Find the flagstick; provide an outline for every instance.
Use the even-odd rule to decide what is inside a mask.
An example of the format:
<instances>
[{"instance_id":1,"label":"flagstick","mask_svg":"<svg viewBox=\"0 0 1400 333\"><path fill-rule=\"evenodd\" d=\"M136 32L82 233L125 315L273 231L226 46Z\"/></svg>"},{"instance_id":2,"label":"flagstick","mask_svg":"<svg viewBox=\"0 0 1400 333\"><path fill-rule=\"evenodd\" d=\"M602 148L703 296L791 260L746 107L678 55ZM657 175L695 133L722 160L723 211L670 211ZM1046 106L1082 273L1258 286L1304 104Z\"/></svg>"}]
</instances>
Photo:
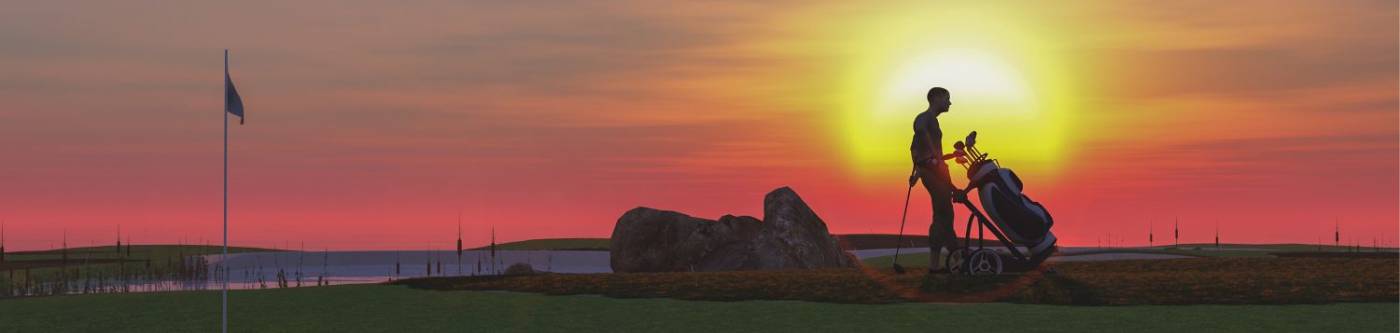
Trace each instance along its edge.
<instances>
[{"instance_id":1,"label":"flagstick","mask_svg":"<svg viewBox=\"0 0 1400 333\"><path fill-rule=\"evenodd\" d=\"M224 105L225 109L222 113L224 122L223 171L223 247L220 261L226 269L229 266L226 260L228 249L227 219L228 211L228 112L228 50L225 48L224 61L225 72L224 89L225 101ZM222 332L228 333L228 304L227 300L228 292L228 272L225 268L224 273L222 296Z\"/></svg>"}]
</instances>

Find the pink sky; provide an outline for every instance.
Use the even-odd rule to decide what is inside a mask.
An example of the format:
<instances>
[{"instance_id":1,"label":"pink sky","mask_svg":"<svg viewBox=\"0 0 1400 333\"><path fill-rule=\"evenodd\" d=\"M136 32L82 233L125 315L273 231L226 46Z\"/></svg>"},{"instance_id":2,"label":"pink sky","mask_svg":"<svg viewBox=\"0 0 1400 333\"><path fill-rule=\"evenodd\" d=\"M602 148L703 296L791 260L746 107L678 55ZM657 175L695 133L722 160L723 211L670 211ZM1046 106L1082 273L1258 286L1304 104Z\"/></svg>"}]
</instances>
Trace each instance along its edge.
<instances>
[{"instance_id":1,"label":"pink sky","mask_svg":"<svg viewBox=\"0 0 1400 333\"><path fill-rule=\"evenodd\" d=\"M515 4L442 2L388 7L377 3L253 1L210 5L146 2L26 3L0 14L0 188L0 211L8 250L56 247L66 229L70 245L107 244L118 227L138 243L217 242L221 232L221 50L232 49L232 72L247 109L247 124L231 128L231 237L235 245L352 249L451 247L460 210L467 245L485 244L494 226L501 241L556 237L607 237L617 217L630 208L647 205L713 219L726 213L761 216L762 195L780 186L792 186L837 233L895 233L902 204L905 164L854 169L829 116L838 108L822 97L843 94L836 82L853 40L832 31L863 31L853 23L906 11L940 20L938 6L861 6L833 3L659 5L647 2ZM1033 39L1073 62L1067 69L1079 84L1069 98L1079 101L1063 139L1069 152L1051 163L1000 154L1006 165L1023 173L1029 194L1049 207L1064 245L1093 245L1110 235L1115 243L1145 245L1150 222L1161 242L1170 241L1172 219L1181 219L1183 242L1210 242L1218 223L1223 242L1306 243L1330 239L1334 221L1340 221L1344 242L1396 244L1400 221L1400 38L1394 2L1130 2L1112 1L1016 8L1055 31ZM924 232L930 215L926 194L916 193L907 231ZM944 122L954 124L979 111L955 106Z\"/></svg>"}]
</instances>

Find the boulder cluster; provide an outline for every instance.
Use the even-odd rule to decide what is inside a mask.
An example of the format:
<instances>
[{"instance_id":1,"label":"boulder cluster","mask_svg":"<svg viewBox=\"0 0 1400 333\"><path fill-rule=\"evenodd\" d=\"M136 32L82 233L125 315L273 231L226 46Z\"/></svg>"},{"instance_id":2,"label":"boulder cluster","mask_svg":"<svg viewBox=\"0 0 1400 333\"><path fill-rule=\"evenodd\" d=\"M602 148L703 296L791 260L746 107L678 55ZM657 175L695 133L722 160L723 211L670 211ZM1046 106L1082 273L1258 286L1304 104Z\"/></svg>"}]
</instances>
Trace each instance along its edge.
<instances>
[{"instance_id":1,"label":"boulder cluster","mask_svg":"<svg viewBox=\"0 0 1400 333\"><path fill-rule=\"evenodd\" d=\"M826 225L791 188L783 187L766 194L762 221L754 217L726 215L716 220L702 219L677 212L640 207L629 210L618 219L611 237L610 263L614 272L667 272L800 269L825 268L857 268L857 260L838 246L836 239L829 234Z\"/></svg>"}]
</instances>

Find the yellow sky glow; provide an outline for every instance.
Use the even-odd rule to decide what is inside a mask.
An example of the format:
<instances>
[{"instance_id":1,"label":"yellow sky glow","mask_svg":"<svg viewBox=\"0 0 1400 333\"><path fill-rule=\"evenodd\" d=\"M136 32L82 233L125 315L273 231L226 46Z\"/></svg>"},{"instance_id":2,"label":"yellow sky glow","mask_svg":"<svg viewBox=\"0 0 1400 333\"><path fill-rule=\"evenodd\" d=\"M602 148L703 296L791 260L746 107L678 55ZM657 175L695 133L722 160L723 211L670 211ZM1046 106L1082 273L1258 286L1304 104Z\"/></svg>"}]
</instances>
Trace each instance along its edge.
<instances>
[{"instance_id":1,"label":"yellow sky glow","mask_svg":"<svg viewBox=\"0 0 1400 333\"><path fill-rule=\"evenodd\" d=\"M1071 63L1059 57L1054 47L1043 42L1053 39L1055 31L1027 16L998 9L970 6L961 8L941 8L936 12L925 10L905 10L875 13L841 26L847 28L835 33L852 34L841 53L847 55L842 74L835 76L833 102L839 111L833 113L832 130L838 132L848 168L860 178L885 178L908 168L907 152L913 117L927 106L924 96L929 87L942 86L951 90L953 105L950 113L941 116L947 150L970 131L979 131L979 145L996 157L1014 161L1020 171L1037 174L1055 173L1066 155L1064 146L1074 104L1075 77L1068 75Z\"/></svg>"}]
</instances>

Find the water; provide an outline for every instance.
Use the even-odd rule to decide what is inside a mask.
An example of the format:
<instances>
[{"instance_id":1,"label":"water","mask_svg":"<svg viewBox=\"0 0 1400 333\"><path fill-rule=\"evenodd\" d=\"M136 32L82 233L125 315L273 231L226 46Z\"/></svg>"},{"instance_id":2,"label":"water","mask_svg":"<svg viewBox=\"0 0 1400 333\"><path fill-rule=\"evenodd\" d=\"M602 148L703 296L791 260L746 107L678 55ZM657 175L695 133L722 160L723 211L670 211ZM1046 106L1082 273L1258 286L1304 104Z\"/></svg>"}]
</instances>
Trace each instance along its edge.
<instances>
[{"instance_id":1,"label":"water","mask_svg":"<svg viewBox=\"0 0 1400 333\"><path fill-rule=\"evenodd\" d=\"M381 283L398 279L432 276L474 276L502 273L511 265L524 262L536 270L561 273L611 273L608 251L497 251L493 267L489 251L464 251L459 259L455 251L344 251L339 252L263 252L230 254L226 261L229 272L229 288L237 290L308 287L332 285ZM157 276L131 276L124 280L114 277L95 278L76 274L65 280L37 281L33 284L17 285L0 295L37 295L218 290L224 287L218 278L225 266L218 254L187 258L187 262L207 270L194 270L185 276L167 272Z\"/></svg>"},{"instance_id":2,"label":"water","mask_svg":"<svg viewBox=\"0 0 1400 333\"><path fill-rule=\"evenodd\" d=\"M229 288L237 290L307 287L333 285L381 283L399 279L433 276L475 276L496 274L517 263L528 264L537 271L561 273L612 273L608 251L496 251L496 266L491 265L490 251L464 251L459 260L455 251L337 251L333 252L259 252L230 254L226 262L230 272ZM206 277L190 279L139 279L135 281L104 280L71 282L61 293L153 292L169 291L218 290L223 286L217 279L225 265L218 254L200 257L206 264L209 272ZM1050 261L1063 260L1165 259L1180 257L1171 255L1125 254L1097 255L1085 253L1078 257L1053 257ZM895 249L868 249L849 252L861 259L892 255ZM1062 248L1060 254L1078 254L1092 249L1076 248ZM927 252L927 248L904 248L901 253L914 253ZM285 285L279 277L279 272L285 279Z\"/></svg>"},{"instance_id":3,"label":"water","mask_svg":"<svg viewBox=\"0 0 1400 333\"><path fill-rule=\"evenodd\" d=\"M497 251L493 268L489 251L464 251L459 260L455 251L339 251L335 252L263 252L230 254L226 263L230 270L230 289L255 289L277 287L278 272L285 274L289 286L294 287L300 272L301 286L316 286L318 277L330 284L380 283L397 279L434 276L465 276L490 275L504 271L508 267L517 263L529 264L534 270L561 273L611 273L608 251ZM222 267L219 255L205 256L212 272Z\"/></svg>"}]
</instances>

